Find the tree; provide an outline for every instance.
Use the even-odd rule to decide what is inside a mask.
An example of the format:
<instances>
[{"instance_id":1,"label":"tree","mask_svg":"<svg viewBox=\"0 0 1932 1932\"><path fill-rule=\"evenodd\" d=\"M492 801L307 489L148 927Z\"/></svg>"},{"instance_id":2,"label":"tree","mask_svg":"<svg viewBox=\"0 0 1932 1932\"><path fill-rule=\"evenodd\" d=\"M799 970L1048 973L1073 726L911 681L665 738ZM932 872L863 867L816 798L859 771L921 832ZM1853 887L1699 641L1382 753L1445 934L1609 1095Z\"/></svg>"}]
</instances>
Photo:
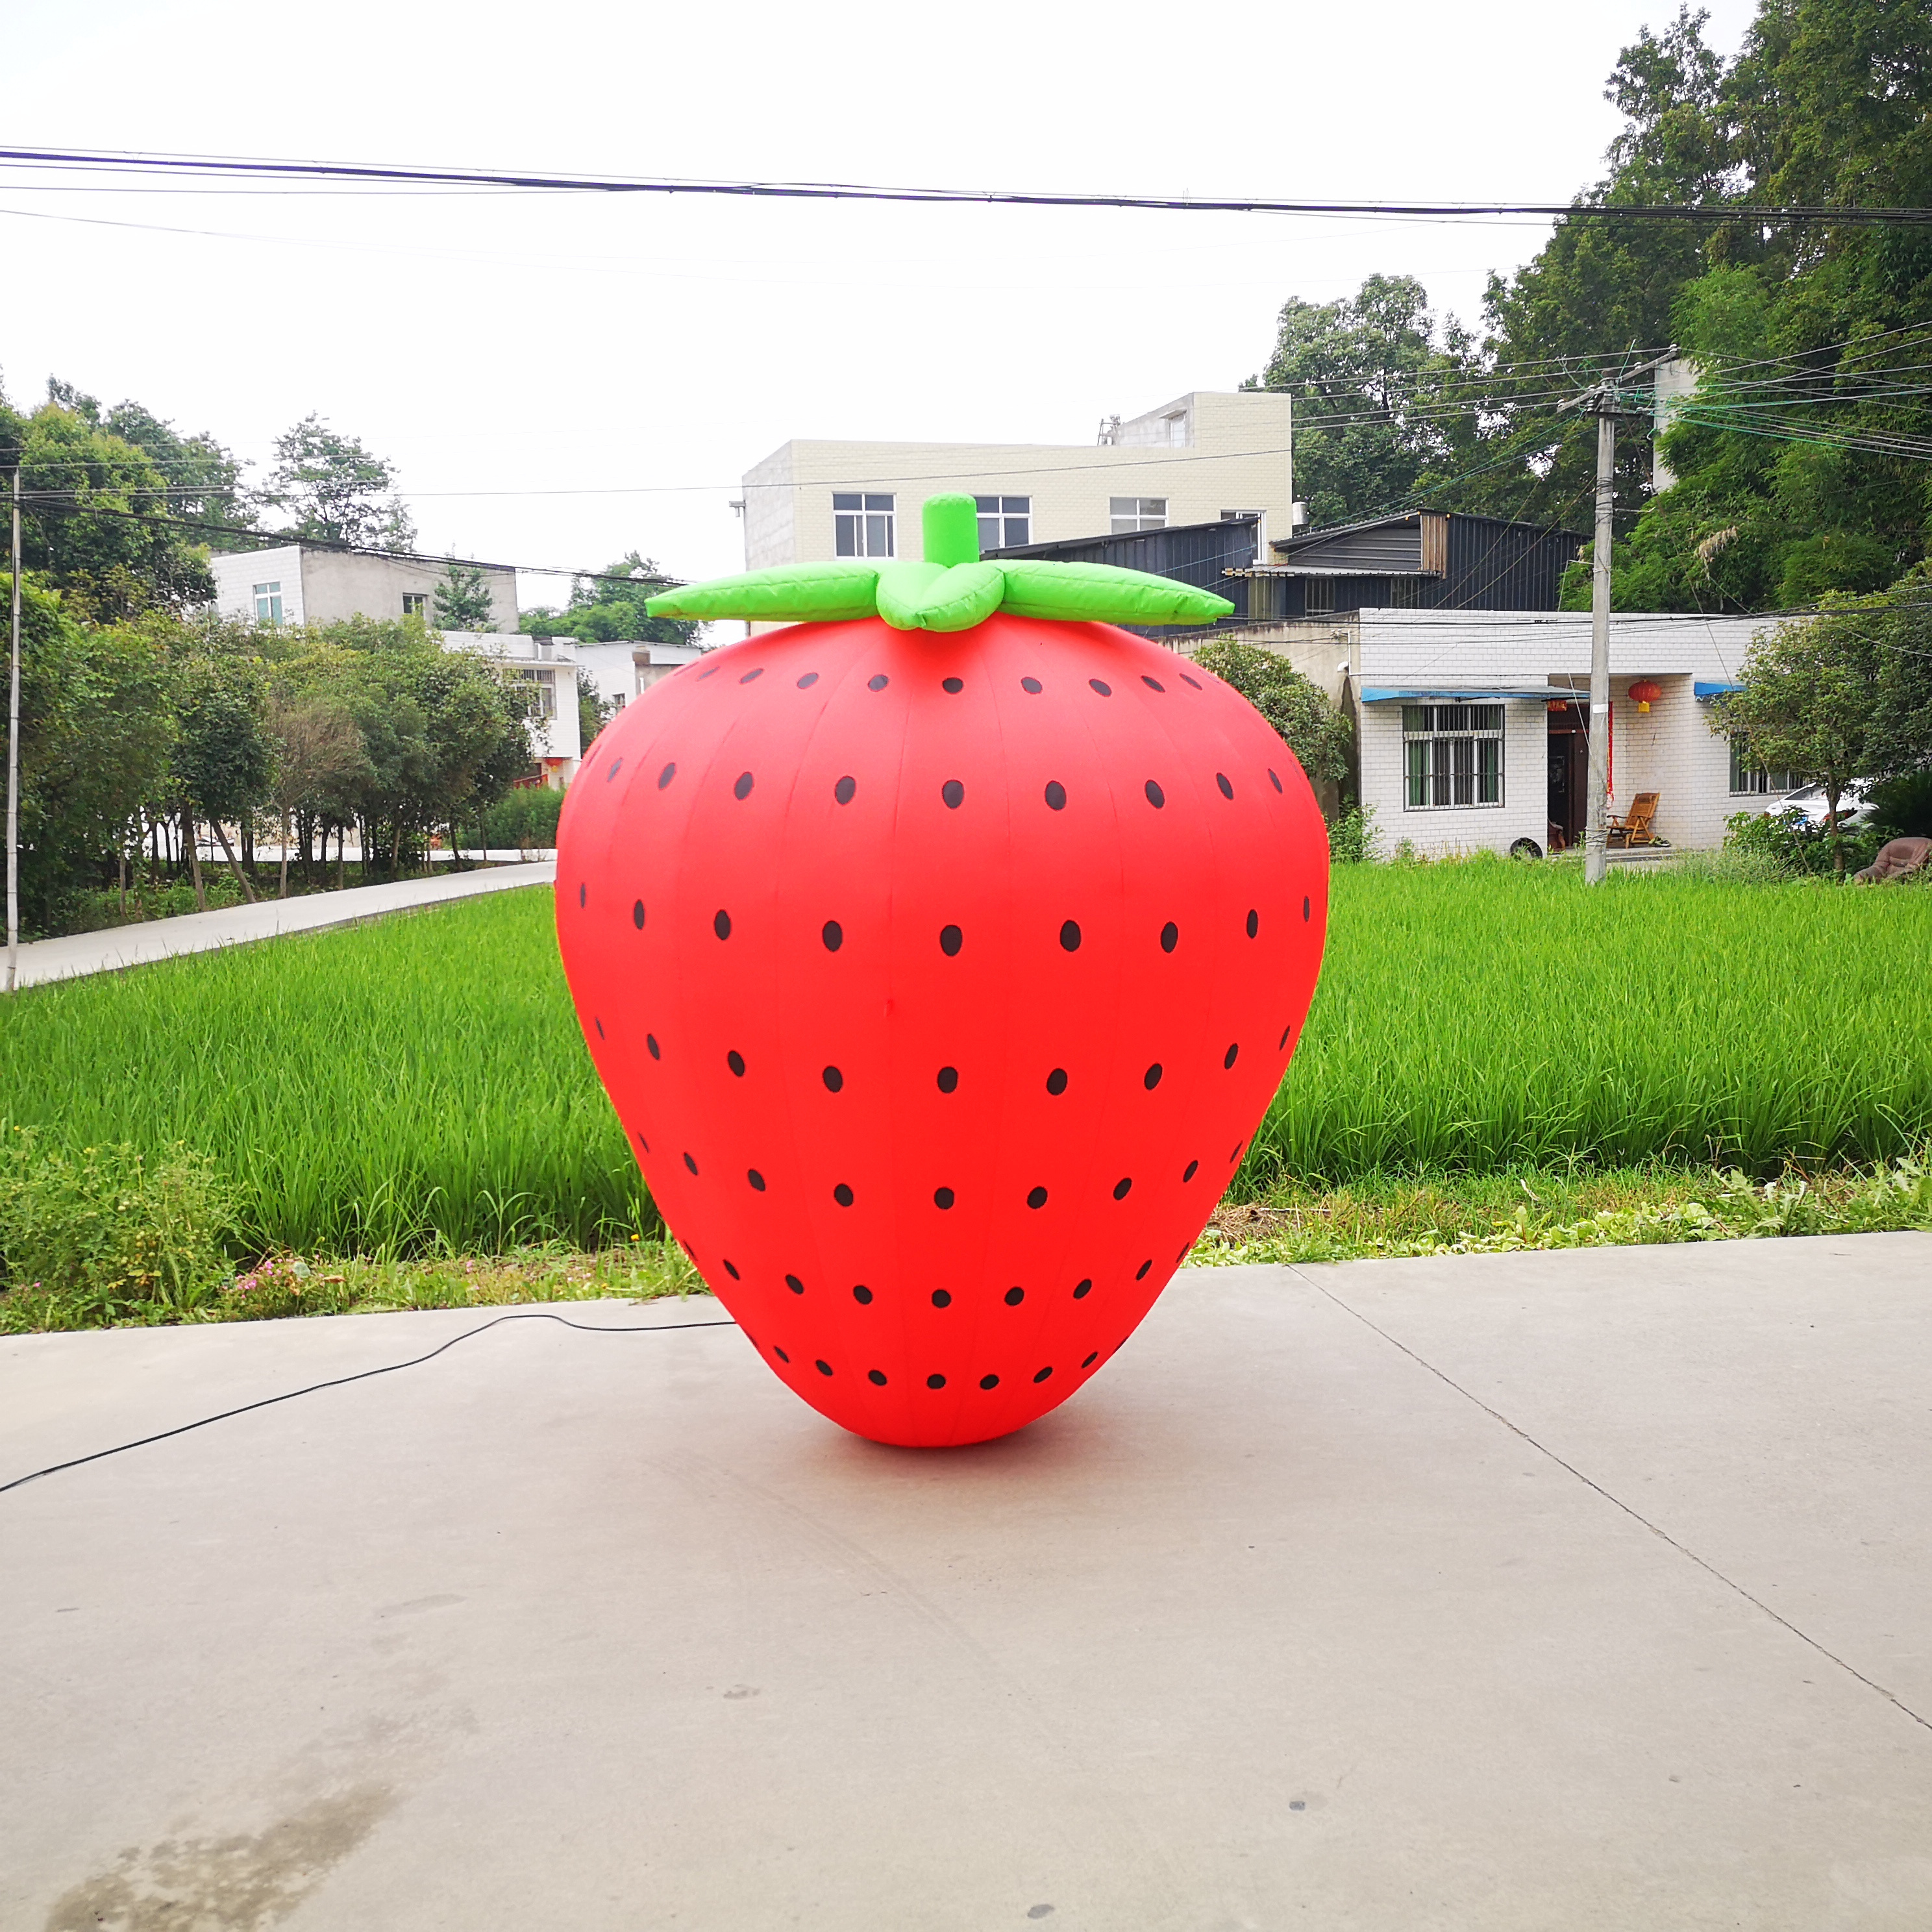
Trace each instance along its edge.
<instances>
[{"instance_id":1,"label":"tree","mask_svg":"<svg viewBox=\"0 0 1932 1932\"><path fill-rule=\"evenodd\" d=\"M1209 643L1195 652L1195 662L1230 685L1258 710L1292 750L1312 786L1341 790L1351 776L1352 736L1348 722L1328 701L1319 688L1275 652L1230 640Z\"/></svg>"},{"instance_id":2,"label":"tree","mask_svg":"<svg viewBox=\"0 0 1932 1932\"><path fill-rule=\"evenodd\" d=\"M670 586L655 562L633 550L596 576L574 578L568 608L540 607L521 614L519 627L526 635L572 635L587 641L630 640L689 644L700 628L695 622L651 616L644 608L646 598Z\"/></svg>"},{"instance_id":3,"label":"tree","mask_svg":"<svg viewBox=\"0 0 1932 1932\"><path fill-rule=\"evenodd\" d=\"M577 676L577 699L580 747L585 757L595 739L616 714L619 706L604 697L590 672L580 668Z\"/></svg>"},{"instance_id":4,"label":"tree","mask_svg":"<svg viewBox=\"0 0 1932 1932\"><path fill-rule=\"evenodd\" d=\"M332 429L314 412L276 440L277 462L263 500L294 517L293 534L303 538L367 548L408 550L415 542L416 529L406 508L392 489L397 471L393 463L372 454L360 441Z\"/></svg>"},{"instance_id":5,"label":"tree","mask_svg":"<svg viewBox=\"0 0 1932 1932\"><path fill-rule=\"evenodd\" d=\"M442 628L466 632L488 632L494 628L494 607L486 578L480 568L452 557L448 561L443 580L436 587L434 597L434 614L437 625Z\"/></svg>"},{"instance_id":6,"label":"tree","mask_svg":"<svg viewBox=\"0 0 1932 1932\"><path fill-rule=\"evenodd\" d=\"M1825 791L1834 872L1842 879L1846 866L1838 815L1840 800L1850 782L1875 776L1872 760L1878 658L1872 610L1834 600L1835 606L1808 620L1790 622L1757 634L1742 671L1742 689L1724 696L1712 708L1711 728L1720 735L1742 734L1759 766L1788 770L1819 783Z\"/></svg>"},{"instance_id":7,"label":"tree","mask_svg":"<svg viewBox=\"0 0 1932 1932\"><path fill-rule=\"evenodd\" d=\"M198 900L202 898L194 823L198 817L209 822L244 898L253 904L256 894L227 836L226 824L246 824L272 795L273 746L264 721L266 690L260 669L251 662L190 648L178 662L176 709L179 734L173 765Z\"/></svg>"},{"instance_id":8,"label":"tree","mask_svg":"<svg viewBox=\"0 0 1932 1932\"><path fill-rule=\"evenodd\" d=\"M1322 526L1365 519L1409 502L1474 441L1478 425L1474 410L1460 409L1469 339L1452 318L1438 336L1424 286L1412 277L1370 275L1355 296L1320 304L1292 298L1280 310L1276 347L1264 372L1246 386L1292 392L1298 413L1294 451L1296 493L1309 504L1311 523ZM1322 428L1321 418L1342 418Z\"/></svg>"},{"instance_id":9,"label":"tree","mask_svg":"<svg viewBox=\"0 0 1932 1932\"><path fill-rule=\"evenodd\" d=\"M270 686L263 724L274 755L268 799L278 811L280 857L278 897L287 896L292 832L298 815L325 824L342 818L341 801L364 774L367 756L353 717L339 699L304 688L286 677Z\"/></svg>"}]
</instances>

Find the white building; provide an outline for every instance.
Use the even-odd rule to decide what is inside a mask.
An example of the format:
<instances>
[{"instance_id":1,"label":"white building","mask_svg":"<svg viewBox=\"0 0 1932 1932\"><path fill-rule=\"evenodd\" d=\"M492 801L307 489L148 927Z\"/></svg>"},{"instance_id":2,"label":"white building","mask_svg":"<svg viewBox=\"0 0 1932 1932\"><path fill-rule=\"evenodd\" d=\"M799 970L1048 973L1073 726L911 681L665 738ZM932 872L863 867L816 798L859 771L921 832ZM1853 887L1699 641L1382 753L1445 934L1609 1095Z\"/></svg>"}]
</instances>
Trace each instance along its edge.
<instances>
[{"instance_id":1,"label":"white building","mask_svg":"<svg viewBox=\"0 0 1932 1932\"><path fill-rule=\"evenodd\" d=\"M1587 816L1587 720L1592 622L1587 613L1366 610L1331 632L1326 653L1300 638L1294 656L1318 673L1327 655L1357 724L1360 802L1374 809L1380 850L1403 840L1432 856L1486 848L1505 853L1528 841L1540 853L1580 846ZM1731 814L1774 806L1791 784L1787 775L1756 770L1742 746L1710 730L1710 700L1735 686L1761 619L1614 613L1611 622L1611 810L1622 814L1639 792L1658 794L1654 832L1677 849L1718 847Z\"/></svg>"},{"instance_id":2,"label":"white building","mask_svg":"<svg viewBox=\"0 0 1932 1932\"><path fill-rule=\"evenodd\" d=\"M278 624L323 624L358 616L391 620L415 615L434 625L435 591L446 578L446 562L370 555L296 544L244 554L218 554L210 558L217 608L224 616ZM482 573L490 598L495 632L515 632L519 625L515 571L512 567L455 560Z\"/></svg>"},{"instance_id":3,"label":"white building","mask_svg":"<svg viewBox=\"0 0 1932 1932\"><path fill-rule=\"evenodd\" d=\"M790 441L745 474L743 508L747 569L856 556L921 560L920 506L930 495L962 491L980 498L982 550L1214 520L1227 514L1262 513L1261 555L1271 536L1287 536L1292 527L1292 404L1285 392L1192 392L1128 422L1111 421L1095 446Z\"/></svg>"},{"instance_id":4,"label":"white building","mask_svg":"<svg viewBox=\"0 0 1932 1932\"><path fill-rule=\"evenodd\" d=\"M495 664L511 678L535 685L539 703L532 735L532 750L548 784L562 789L575 774L582 753L577 695L578 667L573 639L540 639L512 633L445 632L440 634L446 649L466 652Z\"/></svg>"},{"instance_id":5,"label":"white building","mask_svg":"<svg viewBox=\"0 0 1932 1932\"><path fill-rule=\"evenodd\" d=\"M704 653L698 645L632 640L597 642L560 638L553 641L568 647L577 664L591 676L605 703L620 710L682 664L693 662Z\"/></svg>"}]
</instances>

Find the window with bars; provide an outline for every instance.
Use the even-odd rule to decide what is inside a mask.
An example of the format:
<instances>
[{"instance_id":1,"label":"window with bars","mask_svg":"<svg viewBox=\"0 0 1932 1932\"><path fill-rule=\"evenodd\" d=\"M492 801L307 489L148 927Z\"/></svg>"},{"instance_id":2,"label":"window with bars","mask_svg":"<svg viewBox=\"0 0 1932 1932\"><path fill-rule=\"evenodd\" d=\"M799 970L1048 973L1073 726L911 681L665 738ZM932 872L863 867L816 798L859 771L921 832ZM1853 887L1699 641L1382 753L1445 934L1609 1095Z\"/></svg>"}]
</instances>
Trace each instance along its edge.
<instances>
[{"instance_id":1,"label":"window with bars","mask_svg":"<svg viewBox=\"0 0 1932 1932\"><path fill-rule=\"evenodd\" d=\"M1500 806L1502 802L1503 706L1441 704L1403 706L1406 810L1424 810Z\"/></svg>"},{"instance_id":2,"label":"window with bars","mask_svg":"<svg viewBox=\"0 0 1932 1932\"><path fill-rule=\"evenodd\" d=\"M1112 534L1128 534L1142 530L1166 528L1168 500L1149 497L1115 496L1110 499Z\"/></svg>"},{"instance_id":3,"label":"window with bars","mask_svg":"<svg viewBox=\"0 0 1932 1932\"><path fill-rule=\"evenodd\" d=\"M538 716L546 721L553 720L556 717L556 696L554 672L520 668L514 673L518 679L534 684L536 688Z\"/></svg>"},{"instance_id":4,"label":"window with bars","mask_svg":"<svg viewBox=\"0 0 1932 1932\"><path fill-rule=\"evenodd\" d=\"M1798 788L1798 776L1787 770L1768 769L1755 763L1747 735L1734 732L1730 738L1730 792L1736 796L1783 793Z\"/></svg>"},{"instance_id":5,"label":"window with bars","mask_svg":"<svg viewBox=\"0 0 1932 1932\"><path fill-rule=\"evenodd\" d=\"M837 556L890 558L895 556L895 496L890 493L834 493L835 552Z\"/></svg>"},{"instance_id":6,"label":"window with bars","mask_svg":"<svg viewBox=\"0 0 1932 1932\"><path fill-rule=\"evenodd\" d=\"M1030 542L1030 498L1027 496L981 495L976 496L980 548L982 555L997 549L1025 545Z\"/></svg>"},{"instance_id":7,"label":"window with bars","mask_svg":"<svg viewBox=\"0 0 1932 1932\"><path fill-rule=\"evenodd\" d=\"M253 590L256 620L259 622L280 626L284 620L284 610L281 584L279 580L254 584Z\"/></svg>"}]
</instances>

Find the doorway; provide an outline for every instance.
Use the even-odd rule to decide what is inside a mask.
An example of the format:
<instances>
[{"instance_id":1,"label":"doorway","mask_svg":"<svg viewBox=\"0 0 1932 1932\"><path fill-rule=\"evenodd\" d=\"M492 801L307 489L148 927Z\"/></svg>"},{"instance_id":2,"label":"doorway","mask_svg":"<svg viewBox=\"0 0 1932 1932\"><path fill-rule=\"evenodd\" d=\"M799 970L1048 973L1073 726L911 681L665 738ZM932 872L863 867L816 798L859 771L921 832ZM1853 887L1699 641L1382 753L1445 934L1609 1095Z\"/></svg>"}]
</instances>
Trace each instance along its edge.
<instances>
[{"instance_id":1,"label":"doorway","mask_svg":"<svg viewBox=\"0 0 1932 1932\"><path fill-rule=\"evenodd\" d=\"M1553 700L1548 705L1548 849L1552 852L1575 848L1582 843L1587 824L1588 749L1587 710L1581 700Z\"/></svg>"}]
</instances>

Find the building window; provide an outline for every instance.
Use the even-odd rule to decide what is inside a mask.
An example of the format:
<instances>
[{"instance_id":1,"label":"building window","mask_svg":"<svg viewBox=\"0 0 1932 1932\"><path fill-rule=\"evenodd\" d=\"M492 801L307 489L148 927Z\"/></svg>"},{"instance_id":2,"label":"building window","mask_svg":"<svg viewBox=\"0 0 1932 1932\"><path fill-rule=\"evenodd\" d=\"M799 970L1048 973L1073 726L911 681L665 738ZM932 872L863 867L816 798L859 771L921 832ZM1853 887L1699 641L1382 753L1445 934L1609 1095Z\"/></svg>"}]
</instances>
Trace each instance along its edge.
<instances>
[{"instance_id":1,"label":"building window","mask_svg":"<svg viewBox=\"0 0 1932 1932\"><path fill-rule=\"evenodd\" d=\"M1735 732L1730 738L1730 791L1736 796L1782 793L1797 788L1796 776L1789 771L1767 769L1754 763L1747 736Z\"/></svg>"},{"instance_id":2,"label":"building window","mask_svg":"<svg viewBox=\"0 0 1932 1932\"><path fill-rule=\"evenodd\" d=\"M404 593L401 596L402 612L405 617L414 616L427 619L428 615L429 593Z\"/></svg>"},{"instance_id":3,"label":"building window","mask_svg":"<svg viewBox=\"0 0 1932 1932\"><path fill-rule=\"evenodd\" d=\"M1165 418L1166 440L1170 446L1184 447L1187 442L1187 415L1184 411L1172 413Z\"/></svg>"},{"instance_id":4,"label":"building window","mask_svg":"<svg viewBox=\"0 0 1932 1932\"><path fill-rule=\"evenodd\" d=\"M1113 497L1109 500L1112 534L1126 534L1143 530L1166 528L1167 523L1167 500L1149 497Z\"/></svg>"},{"instance_id":5,"label":"building window","mask_svg":"<svg viewBox=\"0 0 1932 1932\"><path fill-rule=\"evenodd\" d=\"M538 716L546 720L554 720L556 715L556 694L554 674L550 671L519 668L516 674L520 679L536 684L538 694Z\"/></svg>"},{"instance_id":6,"label":"building window","mask_svg":"<svg viewBox=\"0 0 1932 1932\"><path fill-rule=\"evenodd\" d=\"M254 584L254 588L255 617L258 622L279 626L284 622L284 605L281 586L279 581Z\"/></svg>"},{"instance_id":7,"label":"building window","mask_svg":"<svg viewBox=\"0 0 1932 1932\"><path fill-rule=\"evenodd\" d=\"M1323 616L1332 614L1335 609L1335 583L1332 577L1311 577L1304 579L1304 612L1309 616Z\"/></svg>"},{"instance_id":8,"label":"building window","mask_svg":"<svg viewBox=\"0 0 1932 1932\"><path fill-rule=\"evenodd\" d=\"M1026 545L1030 542L1030 500L1028 496L976 496L980 548L982 555L997 549Z\"/></svg>"},{"instance_id":9,"label":"building window","mask_svg":"<svg viewBox=\"0 0 1932 1932\"><path fill-rule=\"evenodd\" d=\"M896 555L894 496L891 494L835 493L833 500L836 556L891 558Z\"/></svg>"},{"instance_id":10,"label":"building window","mask_svg":"<svg viewBox=\"0 0 1932 1932\"><path fill-rule=\"evenodd\" d=\"M1502 805L1502 706L1446 704L1404 705L1402 709L1406 773L1405 809L1422 810Z\"/></svg>"}]
</instances>

